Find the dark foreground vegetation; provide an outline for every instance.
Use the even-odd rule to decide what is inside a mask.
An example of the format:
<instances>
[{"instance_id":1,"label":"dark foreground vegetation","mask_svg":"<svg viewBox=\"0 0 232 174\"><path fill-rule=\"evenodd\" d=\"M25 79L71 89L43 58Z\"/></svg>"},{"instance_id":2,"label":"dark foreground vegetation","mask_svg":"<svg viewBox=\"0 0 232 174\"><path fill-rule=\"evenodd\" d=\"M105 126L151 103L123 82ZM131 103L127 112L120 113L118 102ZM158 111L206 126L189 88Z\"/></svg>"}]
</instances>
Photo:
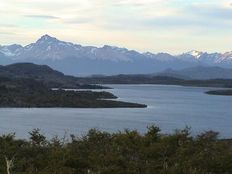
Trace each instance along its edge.
<instances>
[{"instance_id":1,"label":"dark foreground vegetation","mask_svg":"<svg viewBox=\"0 0 232 174\"><path fill-rule=\"evenodd\" d=\"M207 91L206 94L215 95L219 95L232 96L232 90L215 90L213 91Z\"/></svg>"},{"instance_id":2,"label":"dark foreground vegetation","mask_svg":"<svg viewBox=\"0 0 232 174\"><path fill-rule=\"evenodd\" d=\"M161 135L159 128L155 126L150 126L145 134L140 134L139 132L126 130L122 132L114 133L102 132L94 129L89 131L85 136L79 137L72 135L70 139L64 138L60 139L56 137L48 141L44 135L40 134L39 130L33 130L30 134L29 140L15 139L14 134L4 135L0 137L0 174L10 173L15 174L232 174L232 140L218 140L218 133L211 131L202 133L195 137L191 136L188 128L177 131L170 135Z\"/></svg>"},{"instance_id":3,"label":"dark foreground vegetation","mask_svg":"<svg viewBox=\"0 0 232 174\"><path fill-rule=\"evenodd\" d=\"M71 107L78 108L76 107L83 108L103 108L126 107L146 107L146 105L125 102L110 100L108 99L113 99L118 98L112 94L108 92L102 92L80 91L76 91L52 90L48 88L42 83L32 79L18 79L0 78L0 107Z\"/></svg>"}]
</instances>

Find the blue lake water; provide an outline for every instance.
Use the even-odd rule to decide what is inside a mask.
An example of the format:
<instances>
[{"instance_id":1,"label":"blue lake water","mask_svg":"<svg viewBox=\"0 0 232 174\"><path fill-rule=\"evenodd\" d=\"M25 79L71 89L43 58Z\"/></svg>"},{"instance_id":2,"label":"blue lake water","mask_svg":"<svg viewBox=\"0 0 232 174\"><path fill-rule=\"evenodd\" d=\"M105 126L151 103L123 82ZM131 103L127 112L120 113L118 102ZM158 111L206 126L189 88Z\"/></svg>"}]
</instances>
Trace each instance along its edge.
<instances>
[{"instance_id":1,"label":"blue lake water","mask_svg":"<svg viewBox=\"0 0 232 174\"><path fill-rule=\"evenodd\" d=\"M232 97L226 96L218 96L208 95L203 92L214 89L215 88L188 87L159 85L107 85L115 89L106 90L119 97L119 100L147 104L148 108L137 109L133 108L101 109L78 109L50 108L49 109L37 108L30 109L20 108L15 109L9 108L4 108L0 109L0 133L16 132L16 136L22 138L28 138L28 132L35 128L40 128L43 133L50 137L57 135L62 136L66 133L80 135L84 134L91 128L96 128L102 130L113 132L127 128L132 129L136 129L142 132L146 131L146 126L153 124L159 125L163 133L171 133L173 130L183 128L186 126L191 126L193 134L212 129L220 132L222 138L232 138Z\"/></svg>"}]
</instances>

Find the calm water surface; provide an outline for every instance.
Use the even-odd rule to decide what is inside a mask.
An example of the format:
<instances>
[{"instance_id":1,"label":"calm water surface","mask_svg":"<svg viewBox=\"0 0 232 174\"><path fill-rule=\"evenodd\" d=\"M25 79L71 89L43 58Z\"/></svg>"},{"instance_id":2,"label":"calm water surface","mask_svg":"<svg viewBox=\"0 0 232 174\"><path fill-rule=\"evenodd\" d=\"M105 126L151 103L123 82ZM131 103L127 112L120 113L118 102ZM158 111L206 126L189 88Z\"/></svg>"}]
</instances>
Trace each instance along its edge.
<instances>
[{"instance_id":1,"label":"calm water surface","mask_svg":"<svg viewBox=\"0 0 232 174\"><path fill-rule=\"evenodd\" d=\"M232 138L232 97L224 96L215 96L204 94L204 92L214 88L185 87L177 86L153 85L107 85L115 89L106 90L118 96L119 100L135 102L147 104L149 108L135 109L120 109L64 109L60 108L44 109L0 109L0 133L16 132L17 137L24 138L28 137L28 132L34 128L40 128L47 136L51 137L55 135L63 136L65 133L72 134L81 135L91 128L97 128L102 130L111 131L111 132L121 130L125 128L133 129L137 129L143 133L146 129L147 125L155 124L159 125L164 133L169 133L178 128L184 128L186 125L191 127L193 134L212 129L221 133L221 137Z\"/></svg>"}]
</instances>

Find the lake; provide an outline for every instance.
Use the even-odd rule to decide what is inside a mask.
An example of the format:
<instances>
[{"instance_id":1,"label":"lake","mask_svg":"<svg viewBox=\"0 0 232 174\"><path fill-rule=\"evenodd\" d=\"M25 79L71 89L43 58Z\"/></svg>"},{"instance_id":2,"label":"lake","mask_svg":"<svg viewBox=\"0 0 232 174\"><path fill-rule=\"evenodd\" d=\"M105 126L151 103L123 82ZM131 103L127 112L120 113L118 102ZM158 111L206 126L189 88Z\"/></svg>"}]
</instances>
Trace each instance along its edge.
<instances>
[{"instance_id":1,"label":"lake","mask_svg":"<svg viewBox=\"0 0 232 174\"><path fill-rule=\"evenodd\" d=\"M163 133L170 133L174 130L183 128L186 126L190 126L193 134L195 135L200 132L212 129L221 133L221 137L226 138L232 138L232 97L226 96L218 96L208 95L203 92L214 89L216 88L188 87L177 86L157 85L105 85L114 88L114 89L105 90L114 94L120 98L118 100L147 104L148 108L143 108L137 109L133 108L101 109L84 109L44 108L4 108L0 109L0 133L16 132L16 136L20 138L28 138L28 132L35 128L39 128L45 134L50 137L57 135L61 137L66 133L68 134L83 135L91 128L96 128L102 130L113 132L127 128L132 129L136 129L143 133L148 125L156 124L161 128Z\"/></svg>"}]
</instances>

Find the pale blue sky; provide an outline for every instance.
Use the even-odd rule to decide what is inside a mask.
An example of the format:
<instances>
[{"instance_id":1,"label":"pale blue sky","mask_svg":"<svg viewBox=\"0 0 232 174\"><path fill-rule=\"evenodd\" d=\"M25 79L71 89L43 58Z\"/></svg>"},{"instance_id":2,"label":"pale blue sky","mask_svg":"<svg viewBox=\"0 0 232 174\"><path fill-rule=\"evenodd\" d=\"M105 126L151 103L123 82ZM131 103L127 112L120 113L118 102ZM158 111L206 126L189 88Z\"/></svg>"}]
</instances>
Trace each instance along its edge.
<instances>
[{"instance_id":1,"label":"pale blue sky","mask_svg":"<svg viewBox=\"0 0 232 174\"><path fill-rule=\"evenodd\" d=\"M54 36L62 40L69 41L86 45L92 45L101 46L106 44L135 49L140 51L165 52L176 54L194 49L199 50L213 52L224 52L232 50L232 0L64 0L0 0L0 44L4 44L19 43L23 45L33 42L42 35L47 34Z\"/></svg>"}]
</instances>

